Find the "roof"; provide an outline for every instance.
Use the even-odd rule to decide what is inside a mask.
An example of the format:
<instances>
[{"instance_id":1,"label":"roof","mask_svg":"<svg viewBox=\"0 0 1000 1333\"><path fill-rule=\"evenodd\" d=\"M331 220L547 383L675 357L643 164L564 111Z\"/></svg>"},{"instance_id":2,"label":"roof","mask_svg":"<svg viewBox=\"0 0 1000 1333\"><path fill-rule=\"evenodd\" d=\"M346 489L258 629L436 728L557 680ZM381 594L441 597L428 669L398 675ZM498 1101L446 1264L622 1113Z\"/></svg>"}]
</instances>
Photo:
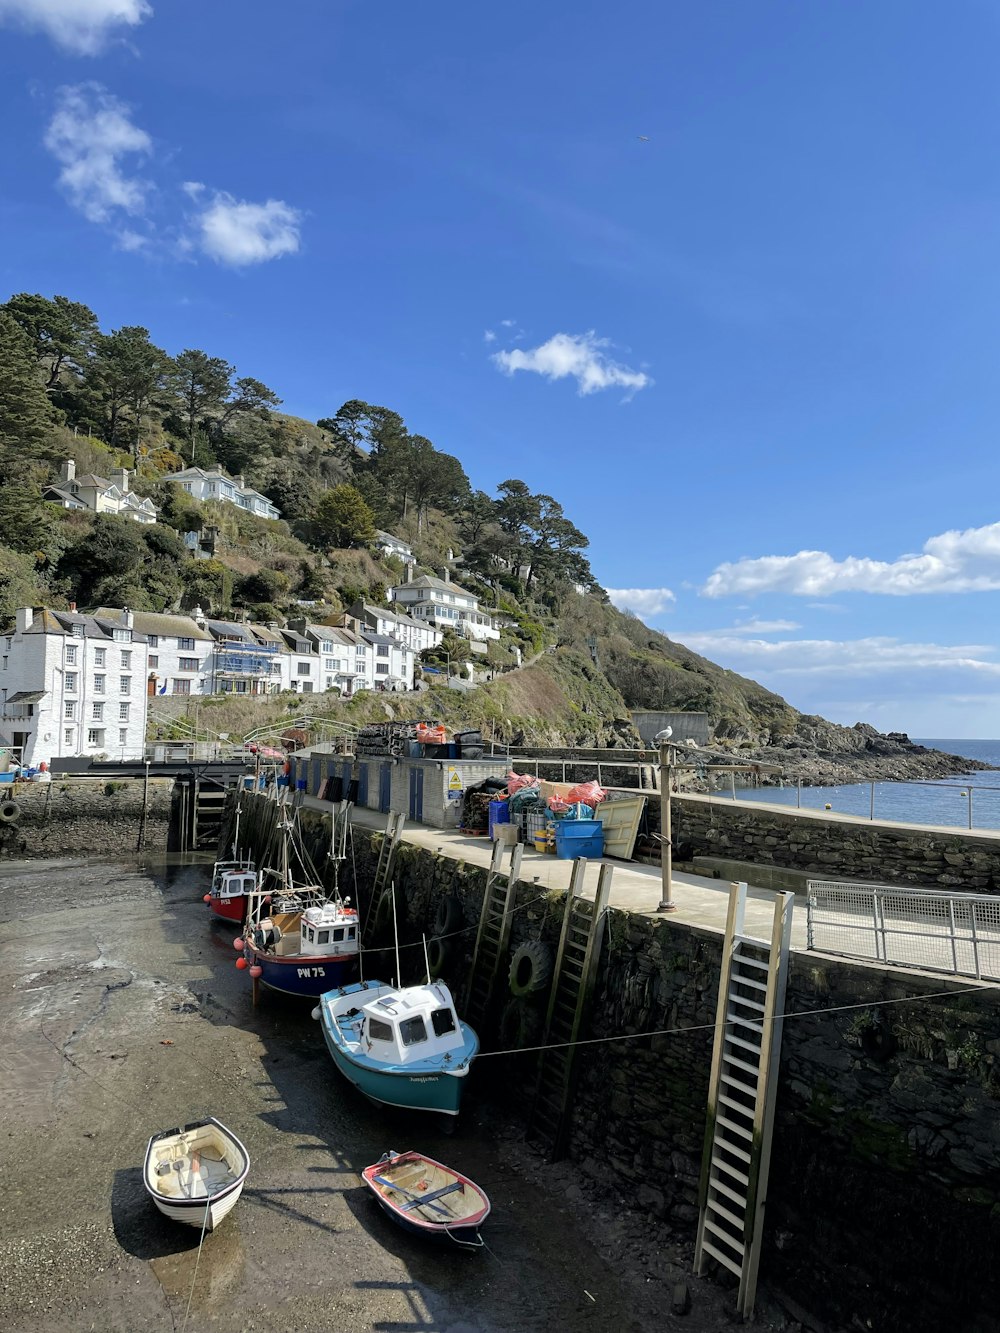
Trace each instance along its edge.
<instances>
[{"instance_id":1,"label":"roof","mask_svg":"<svg viewBox=\"0 0 1000 1333\"><path fill-rule=\"evenodd\" d=\"M210 642L213 637L191 617L169 614L137 611L133 613L133 629L144 635L187 637ZM94 613L95 617L110 621L117 627L123 627L121 608L100 607Z\"/></svg>"},{"instance_id":2,"label":"roof","mask_svg":"<svg viewBox=\"0 0 1000 1333\"><path fill-rule=\"evenodd\" d=\"M46 485L42 492L43 498L53 495L58 496L60 500L82 509L86 509L87 507L84 502L70 492L56 485Z\"/></svg>"},{"instance_id":3,"label":"roof","mask_svg":"<svg viewBox=\"0 0 1000 1333\"><path fill-rule=\"evenodd\" d=\"M6 699L6 704L25 703L33 703L37 702L43 698L48 691L42 690L26 690L15 692Z\"/></svg>"},{"instance_id":4,"label":"roof","mask_svg":"<svg viewBox=\"0 0 1000 1333\"><path fill-rule=\"evenodd\" d=\"M430 575L422 575L417 578L401 585L396 585L393 590L394 594L406 589L427 589L457 593L478 601L475 595L454 582L446 581Z\"/></svg>"},{"instance_id":5,"label":"roof","mask_svg":"<svg viewBox=\"0 0 1000 1333\"><path fill-rule=\"evenodd\" d=\"M249 626L252 635L261 643L275 645L280 648L285 646L283 638L279 630L258 624L252 623Z\"/></svg>"},{"instance_id":6,"label":"roof","mask_svg":"<svg viewBox=\"0 0 1000 1333\"><path fill-rule=\"evenodd\" d=\"M387 532L380 530L376 530L376 539L382 542L388 542L394 545L404 548L408 551L412 550L410 543Z\"/></svg>"},{"instance_id":7,"label":"roof","mask_svg":"<svg viewBox=\"0 0 1000 1333\"><path fill-rule=\"evenodd\" d=\"M204 624L214 638L234 638L247 643L254 643L255 639L249 625L241 623L229 622L206 618Z\"/></svg>"}]
</instances>

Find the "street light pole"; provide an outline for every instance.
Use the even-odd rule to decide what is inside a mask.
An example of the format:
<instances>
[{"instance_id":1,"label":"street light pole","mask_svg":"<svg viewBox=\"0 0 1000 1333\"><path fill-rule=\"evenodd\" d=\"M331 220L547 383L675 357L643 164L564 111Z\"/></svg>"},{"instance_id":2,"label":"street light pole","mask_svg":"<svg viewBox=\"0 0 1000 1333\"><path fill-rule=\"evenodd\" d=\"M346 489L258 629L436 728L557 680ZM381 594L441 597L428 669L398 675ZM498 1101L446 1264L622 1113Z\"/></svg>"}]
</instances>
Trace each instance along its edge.
<instances>
[{"instance_id":1,"label":"street light pole","mask_svg":"<svg viewBox=\"0 0 1000 1333\"><path fill-rule=\"evenodd\" d=\"M665 739L660 742L659 774L661 798L661 899L657 908L657 912L667 912L676 910L677 905L672 898L672 838L671 815L671 794L673 779L673 767L670 743Z\"/></svg>"}]
</instances>

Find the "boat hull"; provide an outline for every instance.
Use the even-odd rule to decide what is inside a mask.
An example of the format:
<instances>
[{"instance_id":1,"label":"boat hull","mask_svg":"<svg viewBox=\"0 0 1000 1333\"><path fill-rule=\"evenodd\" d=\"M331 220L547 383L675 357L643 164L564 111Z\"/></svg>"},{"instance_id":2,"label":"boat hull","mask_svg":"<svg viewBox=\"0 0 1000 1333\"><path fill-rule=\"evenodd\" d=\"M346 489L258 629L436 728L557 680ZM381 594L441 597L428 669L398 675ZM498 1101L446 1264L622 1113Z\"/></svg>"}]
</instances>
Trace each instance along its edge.
<instances>
[{"instance_id":1,"label":"boat hull","mask_svg":"<svg viewBox=\"0 0 1000 1333\"><path fill-rule=\"evenodd\" d=\"M250 1167L249 1154L235 1134L212 1117L153 1135L148 1144L142 1174L145 1189L160 1213L174 1221L206 1231L214 1230L233 1208L241 1196ZM173 1172L179 1172L176 1186L166 1187L157 1183L164 1175L173 1181ZM189 1172L188 1183L182 1184L185 1169ZM194 1182L201 1182L196 1193Z\"/></svg>"},{"instance_id":2,"label":"boat hull","mask_svg":"<svg viewBox=\"0 0 1000 1333\"><path fill-rule=\"evenodd\" d=\"M213 1197L207 1206L208 1217L206 1222L206 1205L204 1200L167 1201L156 1195L151 1196L159 1212L174 1221L209 1231L214 1230L233 1208L240 1197L243 1189L243 1181L226 1193Z\"/></svg>"},{"instance_id":3,"label":"boat hull","mask_svg":"<svg viewBox=\"0 0 1000 1333\"><path fill-rule=\"evenodd\" d=\"M376 1163L364 1169L362 1177L386 1215L403 1230L436 1243L457 1245L476 1251L484 1246L479 1230L491 1212L490 1201L483 1190L466 1176L422 1154L411 1152L400 1154L390 1151ZM419 1184L403 1182L395 1173L400 1170L404 1173L413 1166L422 1167L430 1175ZM460 1186L462 1201L472 1200L459 1215L445 1205L444 1198ZM420 1208L423 1196L428 1206ZM440 1189L442 1181L448 1188Z\"/></svg>"},{"instance_id":4,"label":"boat hull","mask_svg":"<svg viewBox=\"0 0 1000 1333\"><path fill-rule=\"evenodd\" d=\"M242 895L225 898L212 895L209 902L209 907L212 915L218 918L237 923L242 923L246 914L246 896Z\"/></svg>"},{"instance_id":5,"label":"boat hull","mask_svg":"<svg viewBox=\"0 0 1000 1333\"><path fill-rule=\"evenodd\" d=\"M484 1243L480 1234L480 1224L447 1226L443 1225L431 1226L418 1224L412 1221L376 1192L377 1201L382 1210L395 1224L408 1233L439 1244L451 1245L456 1243L469 1249L480 1249Z\"/></svg>"},{"instance_id":6,"label":"boat hull","mask_svg":"<svg viewBox=\"0 0 1000 1333\"><path fill-rule=\"evenodd\" d=\"M245 956L250 964L261 967L260 984L273 990L298 997L315 999L331 989L349 984L355 980L358 970L358 955L332 957L309 955L291 955L279 958L256 950L248 943Z\"/></svg>"}]
</instances>

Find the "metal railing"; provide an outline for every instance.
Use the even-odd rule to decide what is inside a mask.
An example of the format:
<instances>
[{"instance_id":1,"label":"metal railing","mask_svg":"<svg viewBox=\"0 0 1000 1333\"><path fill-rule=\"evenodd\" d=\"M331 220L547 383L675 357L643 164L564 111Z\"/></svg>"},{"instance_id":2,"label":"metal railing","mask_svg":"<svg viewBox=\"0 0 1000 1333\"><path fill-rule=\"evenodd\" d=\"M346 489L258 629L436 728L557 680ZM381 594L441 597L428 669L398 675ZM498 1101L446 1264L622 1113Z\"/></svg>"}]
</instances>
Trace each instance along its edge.
<instances>
[{"instance_id":1,"label":"metal railing","mask_svg":"<svg viewBox=\"0 0 1000 1333\"><path fill-rule=\"evenodd\" d=\"M1000 898L974 894L953 894L878 885L809 880L807 886L807 948L825 952L989 980L1000 980Z\"/></svg>"},{"instance_id":2,"label":"metal railing","mask_svg":"<svg viewBox=\"0 0 1000 1333\"><path fill-rule=\"evenodd\" d=\"M877 780L861 783L846 783L835 786L804 786L801 780L785 782L778 786L752 787L737 786L733 778L727 788L712 789L710 795L787 808L825 810L853 817L938 827L960 827L990 829L1000 828L1000 785L984 783L972 783L960 778L952 781L940 780L904 779L899 781ZM908 793L926 788L928 796L915 814Z\"/></svg>"}]
</instances>

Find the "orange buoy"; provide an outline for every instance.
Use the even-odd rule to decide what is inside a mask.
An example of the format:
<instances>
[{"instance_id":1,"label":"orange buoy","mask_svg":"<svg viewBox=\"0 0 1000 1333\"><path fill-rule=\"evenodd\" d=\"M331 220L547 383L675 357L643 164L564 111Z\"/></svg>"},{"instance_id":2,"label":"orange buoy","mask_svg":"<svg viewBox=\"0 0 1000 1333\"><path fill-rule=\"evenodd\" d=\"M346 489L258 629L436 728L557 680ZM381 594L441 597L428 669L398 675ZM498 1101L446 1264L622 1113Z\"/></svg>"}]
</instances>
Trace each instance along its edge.
<instances>
[{"instance_id":1,"label":"orange buoy","mask_svg":"<svg viewBox=\"0 0 1000 1333\"><path fill-rule=\"evenodd\" d=\"M248 967L247 960L241 956L236 960L235 965L238 970L244 970Z\"/></svg>"}]
</instances>

